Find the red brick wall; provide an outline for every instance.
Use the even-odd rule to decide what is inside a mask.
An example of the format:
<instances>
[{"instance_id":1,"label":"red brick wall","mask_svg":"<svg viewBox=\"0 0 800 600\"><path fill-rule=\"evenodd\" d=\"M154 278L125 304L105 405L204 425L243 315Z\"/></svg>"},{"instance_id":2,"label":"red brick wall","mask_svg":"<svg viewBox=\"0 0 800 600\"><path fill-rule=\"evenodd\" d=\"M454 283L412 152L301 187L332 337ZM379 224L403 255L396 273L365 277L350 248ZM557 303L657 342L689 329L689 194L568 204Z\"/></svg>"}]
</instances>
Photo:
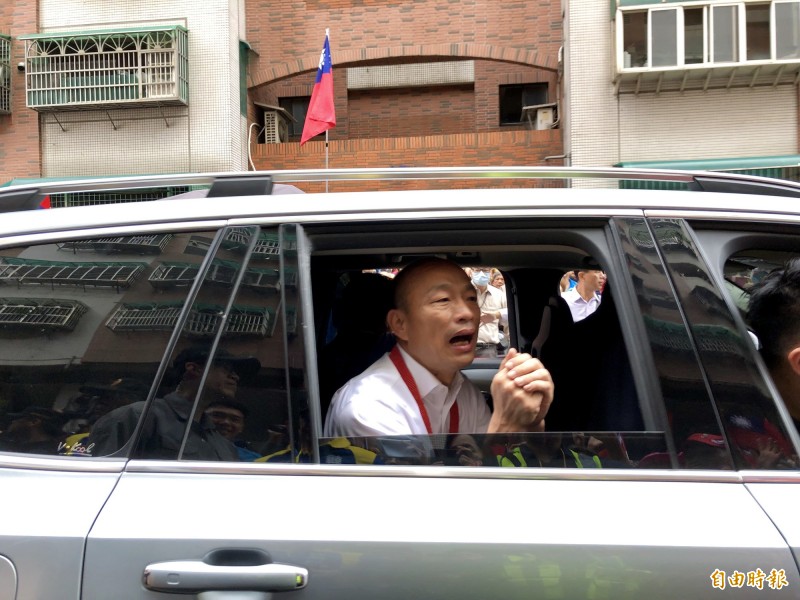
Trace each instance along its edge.
<instances>
[{"instance_id":1,"label":"red brick wall","mask_svg":"<svg viewBox=\"0 0 800 600\"><path fill-rule=\"evenodd\" d=\"M38 113L26 108L24 74L17 70L16 65L24 60L24 43L13 38L19 35L38 31L38 0L3 0L0 4L0 32L12 36L12 115L0 115L0 184L16 177L38 177L41 173L40 146L38 122Z\"/></svg>"},{"instance_id":2,"label":"red brick wall","mask_svg":"<svg viewBox=\"0 0 800 600\"><path fill-rule=\"evenodd\" d=\"M475 130L475 103L472 85L466 86L351 91L348 95L347 113L354 116L349 121L348 138L402 137L456 133Z\"/></svg>"},{"instance_id":3,"label":"red brick wall","mask_svg":"<svg viewBox=\"0 0 800 600\"><path fill-rule=\"evenodd\" d=\"M561 136L559 130L536 130L520 129L480 133L469 133L399 138L380 138L329 141L328 168L373 168L451 166L561 166L564 162L560 159L545 161L545 157L561 154ZM312 141L301 147L297 143L263 144L253 145L252 157L257 170L309 169L323 169L325 165L325 141ZM474 182L441 182L440 187L481 187L508 186L509 182L503 179L491 180L482 179ZM364 184L357 182L330 182L328 191L364 190ZM370 189L391 189L414 187L414 182L376 184L372 181L367 184ZM297 186L307 192L324 190L324 184L306 183ZM543 186L559 186L560 182L556 180L538 183ZM517 181L514 185L530 187L529 183Z\"/></svg>"},{"instance_id":4,"label":"red brick wall","mask_svg":"<svg viewBox=\"0 0 800 600\"><path fill-rule=\"evenodd\" d=\"M302 4L247 0L247 36L256 53L250 69L251 96L260 102L277 105L279 97L310 96L326 27L330 27L337 126L329 131L332 167L423 165L541 164L541 158L563 153L560 130L529 132L524 125L499 126L499 85L548 82L551 101L557 101L557 54L562 41L560 0L509 3L492 0L427 0L405 1L381 0L307 0ZM423 89L346 91L346 67L457 59L475 60L475 85ZM299 168L323 166L313 142L301 149L291 143L254 148L256 168ZM497 136L475 135L492 132Z\"/></svg>"}]
</instances>

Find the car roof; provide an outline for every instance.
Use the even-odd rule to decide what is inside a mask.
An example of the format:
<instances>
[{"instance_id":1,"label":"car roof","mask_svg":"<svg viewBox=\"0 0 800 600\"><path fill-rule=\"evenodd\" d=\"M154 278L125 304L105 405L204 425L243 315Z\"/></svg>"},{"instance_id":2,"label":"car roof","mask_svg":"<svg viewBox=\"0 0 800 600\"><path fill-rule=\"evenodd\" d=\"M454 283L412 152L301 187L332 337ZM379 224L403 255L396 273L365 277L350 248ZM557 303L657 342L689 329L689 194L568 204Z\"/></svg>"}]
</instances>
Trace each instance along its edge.
<instances>
[{"instance_id":1,"label":"car roof","mask_svg":"<svg viewBox=\"0 0 800 600\"><path fill-rule=\"evenodd\" d=\"M581 169L565 168L545 169L527 168L504 169L497 178L512 179L517 176L532 180L541 173L543 179L575 177L573 187L529 187L499 188L495 185L482 187L482 180L475 174L498 173L497 168L481 170L462 168L458 169L435 169L279 171L270 173L216 174L112 179L99 183L96 179L79 182L7 187L0 191L0 204L6 191L21 193L32 189L39 195L103 187L140 187L155 180L162 185L188 180L210 184L236 175L255 180L259 177L280 181L311 181L364 179L364 188L369 186L369 180L404 179L435 179L437 174L444 174L446 179L469 178L475 187L463 189L421 189L293 194L288 197L248 193L253 187L245 187L242 196L234 188L216 197L192 197L32 211L6 212L0 220L0 235L6 236L91 228L106 228L192 222L212 225L231 220L244 222L251 220L304 223L398 219L500 217L527 212L568 215L681 214L697 217L723 213L729 218L783 218L800 216L800 206L796 198L761 194L761 187L778 187L789 194L800 196L800 185L790 182L715 173L658 171L619 169ZM616 180L639 179L686 183L701 177L713 178L738 193L705 191L701 195L681 190L620 189ZM737 185L745 185L744 191L757 193L742 193Z\"/></svg>"}]
</instances>

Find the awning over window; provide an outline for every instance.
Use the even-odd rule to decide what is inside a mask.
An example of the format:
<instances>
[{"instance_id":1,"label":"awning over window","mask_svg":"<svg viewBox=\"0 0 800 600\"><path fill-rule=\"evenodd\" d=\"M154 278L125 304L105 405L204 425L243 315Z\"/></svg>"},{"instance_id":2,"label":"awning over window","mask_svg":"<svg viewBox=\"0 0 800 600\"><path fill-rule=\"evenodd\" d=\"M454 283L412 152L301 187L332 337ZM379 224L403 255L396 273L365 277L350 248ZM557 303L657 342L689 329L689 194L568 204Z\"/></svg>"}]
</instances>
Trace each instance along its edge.
<instances>
[{"instance_id":1,"label":"awning over window","mask_svg":"<svg viewBox=\"0 0 800 600\"><path fill-rule=\"evenodd\" d=\"M614 167L653 169L720 171L795 181L800 181L800 155L780 155L772 156L684 160L654 161L625 161L615 164ZM665 182L635 181L621 182L621 187L640 189L686 189L685 184Z\"/></svg>"}]
</instances>

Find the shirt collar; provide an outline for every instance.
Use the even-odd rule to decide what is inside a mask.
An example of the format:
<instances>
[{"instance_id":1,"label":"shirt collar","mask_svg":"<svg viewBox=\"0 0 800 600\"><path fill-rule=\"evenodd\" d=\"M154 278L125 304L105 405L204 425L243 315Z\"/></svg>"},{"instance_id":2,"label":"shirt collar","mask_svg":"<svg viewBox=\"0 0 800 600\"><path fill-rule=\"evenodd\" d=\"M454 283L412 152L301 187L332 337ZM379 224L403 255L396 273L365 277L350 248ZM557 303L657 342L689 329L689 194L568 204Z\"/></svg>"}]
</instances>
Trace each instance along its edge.
<instances>
[{"instance_id":1,"label":"shirt collar","mask_svg":"<svg viewBox=\"0 0 800 600\"><path fill-rule=\"evenodd\" d=\"M427 369L412 357L398 344L398 347L417 386L418 391L423 398L429 394L439 386L453 391L457 395L463 381L463 377L461 373L457 372L450 386L446 386Z\"/></svg>"}]
</instances>

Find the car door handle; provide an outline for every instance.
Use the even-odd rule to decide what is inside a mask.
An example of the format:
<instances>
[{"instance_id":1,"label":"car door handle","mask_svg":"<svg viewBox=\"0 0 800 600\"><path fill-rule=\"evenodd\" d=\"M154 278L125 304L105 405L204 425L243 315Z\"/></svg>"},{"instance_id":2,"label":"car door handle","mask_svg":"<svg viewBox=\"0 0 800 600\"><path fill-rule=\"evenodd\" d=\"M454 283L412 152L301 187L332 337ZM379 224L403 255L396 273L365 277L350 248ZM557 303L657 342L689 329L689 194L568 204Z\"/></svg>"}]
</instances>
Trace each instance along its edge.
<instances>
[{"instance_id":1,"label":"car door handle","mask_svg":"<svg viewBox=\"0 0 800 600\"><path fill-rule=\"evenodd\" d=\"M217 550L210 553L200 560L181 560L152 563L145 568L143 575L144 586L153 591L184 594L218 591L284 592L301 589L307 585L308 577L307 569L291 565L274 563L266 552L258 550Z\"/></svg>"}]
</instances>

